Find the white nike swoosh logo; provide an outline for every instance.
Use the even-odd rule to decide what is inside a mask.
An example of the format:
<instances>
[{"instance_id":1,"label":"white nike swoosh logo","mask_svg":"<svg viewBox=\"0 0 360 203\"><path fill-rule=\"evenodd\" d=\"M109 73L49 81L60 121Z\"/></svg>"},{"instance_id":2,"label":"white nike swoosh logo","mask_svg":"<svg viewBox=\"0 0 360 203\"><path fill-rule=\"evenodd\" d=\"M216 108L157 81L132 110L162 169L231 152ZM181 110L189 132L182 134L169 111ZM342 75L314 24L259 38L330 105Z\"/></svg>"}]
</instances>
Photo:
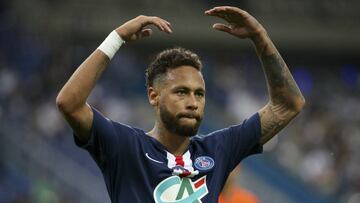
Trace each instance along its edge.
<instances>
[{"instance_id":1,"label":"white nike swoosh logo","mask_svg":"<svg viewBox=\"0 0 360 203\"><path fill-rule=\"evenodd\" d=\"M146 157L152 161L156 162L157 163L165 163L160 161L159 161L152 158L147 154L149 153L145 153Z\"/></svg>"}]
</instances>

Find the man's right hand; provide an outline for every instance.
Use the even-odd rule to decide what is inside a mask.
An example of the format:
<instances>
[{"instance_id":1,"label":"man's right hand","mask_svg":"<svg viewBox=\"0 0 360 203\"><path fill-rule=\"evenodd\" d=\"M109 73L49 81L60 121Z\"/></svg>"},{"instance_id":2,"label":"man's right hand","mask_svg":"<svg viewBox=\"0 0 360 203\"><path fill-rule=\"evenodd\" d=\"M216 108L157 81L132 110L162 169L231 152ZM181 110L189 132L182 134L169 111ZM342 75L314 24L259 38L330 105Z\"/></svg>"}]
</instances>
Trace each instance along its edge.
<instances>
[{"instance_id":1,"label":"man's right hand","mask_svg":"<svg viewBox=\"0 0 360 203\"><path fill-rule=\"evenodd\" d=\"M154 16L147 16L141 15L125 23L116 29L116 31L121 37L121 38L127 42L130 41L135 41L151 35L153 31L149 28L145 28L146 26L151 25L155 25L160 30L169 34L172 33L171 26L171 24L167 21L161 18Z\"/></svg>"},{"instance_id":2,"label":"man's right hand","mask_svg":"<svg viewBox=\"0 0 360 203\"><path fill-rule=\"evenodd\" d=\"M89 138L93 120L93 113L90 107L86 102L89 95L95 86L96 82L106 67L110 60L104 53L97 49L80 65L58 94L56 101L57 105L60 111L73 129L76 135L81 141L86 142ZM170 23L158 17L138 16L117 28L116 31L125 41L134 41L151 35L152 31L150 28L144 28L149 25L154 25L166 33L171 33Z\"/></svg>"}]
</instances>

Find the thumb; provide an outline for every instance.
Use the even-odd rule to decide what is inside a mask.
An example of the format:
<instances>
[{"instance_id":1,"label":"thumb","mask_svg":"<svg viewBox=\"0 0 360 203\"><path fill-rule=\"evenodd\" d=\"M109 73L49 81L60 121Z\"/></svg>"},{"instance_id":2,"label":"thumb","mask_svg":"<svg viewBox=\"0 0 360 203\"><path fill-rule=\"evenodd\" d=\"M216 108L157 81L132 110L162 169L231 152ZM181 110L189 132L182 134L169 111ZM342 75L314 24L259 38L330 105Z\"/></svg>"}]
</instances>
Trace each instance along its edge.
<instances>
[{"instance_id":1,"label":"thumb","mask_svg":"<svg viewBox=\"0 0 360 203\"><path fill-rule=\"evenodd\" d=\"M217 30L229 33L231 33L231 28L228 26L224 24L218 23L217 23L213 25L213 28Z\"/></svg>"},{"instance_id":2,"label":"thumb","mask_svg":"<svg viewBox=\"0 0 360 203\"><path fill-rule=\"evenodd\" d=\"M141 30L140 34L140 38L144 38L150 36L152 34L152 30L150 29L144 29L142 30Z\"/></svg>"}]
</instances>

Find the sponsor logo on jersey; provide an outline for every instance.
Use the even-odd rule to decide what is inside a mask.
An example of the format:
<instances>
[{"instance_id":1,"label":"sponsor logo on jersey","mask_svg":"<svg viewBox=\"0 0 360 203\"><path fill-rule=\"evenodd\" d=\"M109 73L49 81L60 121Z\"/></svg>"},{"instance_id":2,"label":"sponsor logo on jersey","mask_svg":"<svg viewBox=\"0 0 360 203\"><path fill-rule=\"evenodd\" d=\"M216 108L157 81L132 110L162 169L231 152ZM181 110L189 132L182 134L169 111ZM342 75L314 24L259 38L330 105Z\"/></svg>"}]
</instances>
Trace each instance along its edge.
<instances>
[{"instance_id":1,"label":"sponsor logo on jersey","mask_svg":"<svg viewBox=\"0 0 360 203\"><path fill-rule=\"evenodd\" d=\"M164 162L156 160L150 157L148 153L145 153L145 156L150 160L157 163L164 163Z\"/></svg>"},{"instance_id":2,"label":"sponsor logo on jersey","mask_svg":"<svg viewBox=\"0 0 360 203\"><path fill-rule=\"evenodd\" d=\"M164 180L158 184L153 193L153 196L156 203L202 203L201 199L208 193L208 189L206 183L206 175L193 182L190 178L181 178L178 176L172 176Z\"/></svg>"},{"instance_id":3,"label":"sponsor logo on jersey","mask_svg":"<svg viewBox=\"0 0 360 203\"><path fill-rule=\"evenodd\" d=\"M215 163L213 159L211 157L207 156L201 156L197 158L196 159L194 165L198 170L203 170L201 171L208 170L209 170L214 167Z\"/></svg>"}]
</instances>

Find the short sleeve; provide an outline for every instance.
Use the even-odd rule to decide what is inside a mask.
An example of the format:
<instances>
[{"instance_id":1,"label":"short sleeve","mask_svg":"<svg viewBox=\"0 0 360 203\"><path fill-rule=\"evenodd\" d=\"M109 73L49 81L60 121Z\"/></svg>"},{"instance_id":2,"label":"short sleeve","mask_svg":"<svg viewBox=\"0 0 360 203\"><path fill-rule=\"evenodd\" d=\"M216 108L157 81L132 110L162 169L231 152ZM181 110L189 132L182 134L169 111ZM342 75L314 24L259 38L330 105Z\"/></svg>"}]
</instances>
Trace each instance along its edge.
<instances>
[{"instance_id":1,"label":"short sleeve","mask_svg":"<svg viewBox=\"0 0 360 203\"><path fill-rule=\"evenodd\" d=\"M227 128L222 129L212 133L207 137L210 142L218 146L222 149L220 154L227 163L227 167L230 172L235 167L245 158L253 154L261 153L263 149L260 143L261 131L260 118L258 112L248 119L244 120L241 124L231 126Z\"/></svg>"},{"instance_id":2,"label":"short sleeve","mask_svg":"<svg viewBox=\"0 0 360 203\"><path fill-rule=\"evenodd\" d=\"M88 151L101 169L105 169L104 168L108 162L106 161L112 159L116 155L127 149L128 148L124 147L129 141L129 137L135 137L130 135L135 131L130 127L125 125L114 122L104 116L98 111L94 108L92 108L93 112L93 121L90 135L89 140L85 143L80 141L74 133L74 138L76 145Z\"/></svg>"},{"instance_id":3,"label":"short sleeve","mask_svg":"<svg viewBox=\"0 0 360 203\"><path fill-rule=\"evenodd\" d=\"M244 121L241 124L232 126L230 128L230 136L227 140L234 150L234 157L233 161L236 166L242 159L253 154L262 153L264 147L260 143L261 134L261 130L260 117L258 113L256 113L248 119Z\"/></svg>"}]
</instances>

